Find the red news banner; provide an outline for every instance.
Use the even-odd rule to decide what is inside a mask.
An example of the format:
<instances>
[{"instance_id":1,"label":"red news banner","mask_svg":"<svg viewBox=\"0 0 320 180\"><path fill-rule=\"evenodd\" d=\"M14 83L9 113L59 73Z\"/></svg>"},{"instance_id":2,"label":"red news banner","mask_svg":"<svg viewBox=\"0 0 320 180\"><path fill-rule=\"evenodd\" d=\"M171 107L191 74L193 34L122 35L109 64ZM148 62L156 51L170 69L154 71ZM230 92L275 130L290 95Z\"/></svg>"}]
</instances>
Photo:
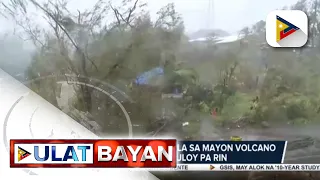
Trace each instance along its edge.
<instances>
[{"instance_id":1,"label":"red news banner","mask_svg":"<svg viewBox=\"0 0 320 180\"><path fill-rule=\"evenodd\" d=\"M131 139L91 140L87 139L83 140L78 139L74 140L44 140L30 139L26 140L18 139L10 141L10 167L23 168L59 167L92 168L96 167L101 168L165 168L176 167L176 140L172 139L154 139L150 140L146 139Z\"/></svg>"}]
</instances>

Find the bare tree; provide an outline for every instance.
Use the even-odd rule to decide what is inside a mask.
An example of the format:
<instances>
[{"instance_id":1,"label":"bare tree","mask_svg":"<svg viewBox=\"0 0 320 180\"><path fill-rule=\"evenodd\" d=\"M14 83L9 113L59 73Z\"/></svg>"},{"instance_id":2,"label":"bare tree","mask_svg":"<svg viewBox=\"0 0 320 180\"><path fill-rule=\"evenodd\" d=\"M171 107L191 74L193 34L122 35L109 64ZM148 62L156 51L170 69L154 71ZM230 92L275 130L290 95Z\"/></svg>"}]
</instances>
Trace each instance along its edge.
<instances>
[{"instance_id":1,"label":"bare tree","mask_svg":"<svg viewBox=\"0 0 320 180\"><path fill-rule=\"evenodd\" d=\"M64 0L51 1L41 4L34 0L11 0L7 3L1 3L1 13L4 17L13 19L18 26L22 28L24 32L28 37L26 40L32 40L33 44L41 49L50 48L48 39L53 36L54 36L57 42L59 51L68 65L68 73L76 74L77 75L90 76L88 69L88 61L98 72L98 68L90 57L87 52L87 47L91 38L98 34L103 30L107 30L112 21L103 25L111 8L116 18L121 21L121 26L133 27L131 24L135 17L135 11L143 5L139 4L139 0L135 0L132 5L122 12L119 7L113 7L111 3L107 3L102 0L98 0L92 9L81 12L78 9L78 14L73 16L67 7L68 2ZM29 7L33 7L42 12L44 18L50 27L50 29L42 28L33 21L34 17L28 8ZM90 111L92 105L91 98L91 90L86 86L81 86L79 94L83 100L86 111ZM123 1L122 7L126 7L131 1L125 0L127 1ZM119 23L117 27L121 27ZM117 63L113 66L116 67Z\"/></svg>"}]
</instances>

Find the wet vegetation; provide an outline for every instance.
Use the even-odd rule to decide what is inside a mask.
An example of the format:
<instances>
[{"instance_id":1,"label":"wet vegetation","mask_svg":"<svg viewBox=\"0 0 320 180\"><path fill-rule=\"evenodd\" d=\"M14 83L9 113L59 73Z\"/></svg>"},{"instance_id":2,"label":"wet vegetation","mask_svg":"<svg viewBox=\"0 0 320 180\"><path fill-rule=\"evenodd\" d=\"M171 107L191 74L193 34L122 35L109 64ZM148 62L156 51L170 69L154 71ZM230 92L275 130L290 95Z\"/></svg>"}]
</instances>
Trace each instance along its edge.
<instances>
[{"instance_id":1,"label":"wet vegetation","mask_svg":"<svg viewBox=\"0 0 320 180\"><path fill-rule=\"evenodd\" d=\"M49 1L40 4L34 0L12 0L8 3L3 3L1 12L4 17L14 21L25 37L31 40L36 48L33 52L30 64L25 73L25 78L21 80L29 87L51 103L96 133L102 135L120 135L149 136L171 135L183 139L203 139L203 134L208 134L210 139L215 139L211 134L218 128L221 135L228 129L263 128L273 129L275 127L300 127L319 123L320 111L320 78L319 37L320 29L318 0L301 0L288 9L304 10L309 16L310 34L308 43L304 48L292 49L274 49L265 44L265 22L261 20L251 27L247 27L239 32L239 40L222 44L216 43L217 34L210 34L207 41L197 42L190 42L185 32L183 20L173 4L169 4L158 11L156 20L152 21L146 5L138 0L123 0L119 5L100 0L91 9L81 12L71 12L65 0ZM155 68L163 69L158 75L150 74L146 83L137 82L137 77ZM34 9L46 20L46 28L35 21ZM282 175L266 173L262 178L283 179ZM302 173L301 179L315 179L312 174ZM260 173L251 174L249 179L255 179Z\"/></svg>"}]
</instances>

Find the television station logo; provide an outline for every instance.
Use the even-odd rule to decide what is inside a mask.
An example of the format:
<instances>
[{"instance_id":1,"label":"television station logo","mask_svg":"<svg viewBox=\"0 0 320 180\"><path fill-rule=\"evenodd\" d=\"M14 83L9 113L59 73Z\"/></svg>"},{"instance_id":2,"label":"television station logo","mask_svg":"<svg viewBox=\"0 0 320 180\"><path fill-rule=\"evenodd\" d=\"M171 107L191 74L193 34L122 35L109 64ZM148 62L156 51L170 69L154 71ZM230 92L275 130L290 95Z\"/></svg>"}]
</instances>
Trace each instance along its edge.
<instances>
[{"instance_id":1,"label":"television station logo","mask_svg":"<svg viewBox=\"0 0 320 180\"><path fill-rule=\"evenodd\" d=\"M17 151L17 156L18 160L17 158L18 162L19 162L24 159L31 155L31 153L22 148L18 146Z\"/></svg>"},{"instance_id":2,"label":"television station logo","mask_svg":"<svg viewBox=\"0 0 320 180\"><path fill-rule=\"evenodd\" d=\"M303 11L295 10L277 10L272 12L267 16L266 25L266 39L268 44L273 47L301 47L305 45L308 40L308 20L307 16Z\"/></svg>"}]
</instances>

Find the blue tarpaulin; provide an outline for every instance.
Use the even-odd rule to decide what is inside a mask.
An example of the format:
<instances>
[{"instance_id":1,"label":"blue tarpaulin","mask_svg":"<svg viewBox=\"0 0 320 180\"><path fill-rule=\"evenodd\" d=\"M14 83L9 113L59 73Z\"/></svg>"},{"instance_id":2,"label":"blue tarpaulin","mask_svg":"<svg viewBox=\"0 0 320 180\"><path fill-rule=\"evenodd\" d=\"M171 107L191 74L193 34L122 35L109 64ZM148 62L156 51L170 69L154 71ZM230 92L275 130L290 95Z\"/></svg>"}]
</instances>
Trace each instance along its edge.
<instances>
[{"instance_id":1,"label":"blue tarpaulin","mask_svg":"<svg viewBox=\"0 0 320 180\"><path fill-rule=\"evenodd\" d=\"M139 85L146 85L150 84L152 79L156 77L159 77L164 75L164 71L162 67L158 67L154 68L141 74L136 78L135 83Z\"/></svg>"}]
</instances>

